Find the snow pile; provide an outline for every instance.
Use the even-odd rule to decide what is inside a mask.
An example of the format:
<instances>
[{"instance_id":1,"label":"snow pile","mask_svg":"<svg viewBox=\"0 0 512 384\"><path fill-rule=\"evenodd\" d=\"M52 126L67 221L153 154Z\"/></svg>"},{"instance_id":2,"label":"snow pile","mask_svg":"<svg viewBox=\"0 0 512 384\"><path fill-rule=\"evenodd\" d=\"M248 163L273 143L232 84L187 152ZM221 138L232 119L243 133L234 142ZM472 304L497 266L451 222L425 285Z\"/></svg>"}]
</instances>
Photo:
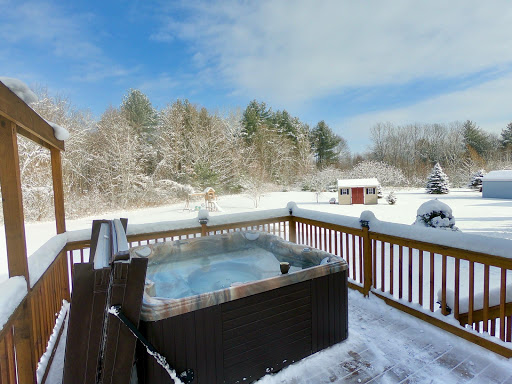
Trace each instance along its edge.
<instances>
[{"instance_id":1,"label":"snow pile","mask_svg":"<svg viewBox=\"0 0 512 384\"><path fill-rule=\"evenodd\" d=\"M500 305L500 300L501 296L500 287L496 287L489 290L489 307L498 306ZM473 310L479 310L483 309L484 305L484 292L475 292L473 306ZM463 297L459 297L459 313L463 314L469 312L469 296L465 296ZM454 309L455 298L455 294L453 290L447 288L446 295L446 301L447 305L450 309ZM512 303L512 283L509 283L506 287L505 303ZM441 302L442 298L442 289L440 289L437 294L438 301Z\"/></svg>"},{"instance_id":2,"label":"snow pile","mask_svg":"<svg viewBox=\"0 0 512 384\"><path fill-rule=\"evenodd\" d=\"M25 83L20 80L14 78L4 77L0 77L0 81L6 86L21 99L27 104L30 104L38 101L38 97L36 95Z\"/></svg>"},{"instance_id":3,"label":"snow pile","mask_svg":"<svg viewBox=\"0 0 512 384\"><path fill-rule=\"evenodd\" d=\"M0 283L0 292L3 292L0 296L0 330L2 329L9 319L9 318L27 294L27 284L25 278L21 276L14 276Z\"/></svg>"},{"instance_id":4,"label":"snow pile","mask_svg":"<svg viewBox=\"0 0 512 384\"><path fill-rule=\"evenodd\" d=\"M431 173L428 178L426 188L427 193L432 194L449 194L449 180L447 175L443 171L439 163L436 163Z\"/></svg>"},{"instance_id":5,"label":"snow pile","mask_svg":"<svg viewBox=\"0 0 512 384\"><path fill-rule=\"evenodd\" d=\"M48 362L52 353L54 349L58 347L56 344L61 328L64 326L64 321L69 310L70 303L63 299L63 304L61 308L60 312L56 320L54 328L47 345L47 348L44 354L42 355L37 367L36 373L37 379L37 383L41 383L45 372L47 367Z\"/></svg>"},{"instance_id":6,"label":"snow pile","mask_svg":"<svg viewBox=\"0 0 512 384\"><path fill-rule=\"evenodd\" d=\"M69 133L66 129L59 125L53 122L46 120L45 121L53 128L54 132L54 136L59 140L64 141L68 139L70 134Z\"/></svg>"},{"instance_id":7,"label":"snow pile","mask_svg":"<svg viewBox=\"0 0 512 384\"><path fill-rule=\"evenodd\" d=\"M436 199L424 203L418 208L417 212L416 221L412 224L428 227L457 231L460 231L455 225L455 220L453 216L451 208L446 204Z\"/></svg>"},{"instance_id":8,"label":"snow pile","mask_svg":"<svg viewBox=\"0 0 512 384\"><path fill-rule=\"evenodd\" d=\"M208 221L209 219L209 211L206 209L200 209L198 213L198 220L201 221Z\"/></svg>"}]
</instances>

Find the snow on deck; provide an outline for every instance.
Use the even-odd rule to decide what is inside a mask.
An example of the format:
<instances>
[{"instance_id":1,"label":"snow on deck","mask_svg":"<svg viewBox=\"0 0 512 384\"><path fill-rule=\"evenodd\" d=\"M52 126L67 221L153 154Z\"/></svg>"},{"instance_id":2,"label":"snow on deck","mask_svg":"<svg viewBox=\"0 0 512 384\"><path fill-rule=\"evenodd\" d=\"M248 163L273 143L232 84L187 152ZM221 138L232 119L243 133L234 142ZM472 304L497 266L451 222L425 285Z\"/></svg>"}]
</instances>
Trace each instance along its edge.
<instances>
[{"instance_id":1,"label":"snow on deck","mask_svg":"<svg viewBox=\"0 0 512 384\"><path fill-rule=\"evenodd\" d=\"M259 380L257 384L304 384L337 383L419 383L431 384L474 383L498 384L512 383L512 361L495 354L386 305L383 301L375 297L365 298L357 291L349 291L349 337L345 341L302 360L273 375L268 375ZM47 382L59 382L62 376L63 346L66 340L63 333Z\"/></svg>"},{"instance_id":2,"label":"snow on deck","mask_svg":"<svg viewBox=\"0 0 512 384\"><path fill-rule=\"evenodd\" d=\"M377 297L365 298L357 291L349 291L349 338L343 342L309 357L293 365L274 375L268 375L260 380L257 384L342 383L440 383L444 384L459 383L512 383L512 360L508 360L422 321L388 306Z\"/></svg>"}]
</instances>

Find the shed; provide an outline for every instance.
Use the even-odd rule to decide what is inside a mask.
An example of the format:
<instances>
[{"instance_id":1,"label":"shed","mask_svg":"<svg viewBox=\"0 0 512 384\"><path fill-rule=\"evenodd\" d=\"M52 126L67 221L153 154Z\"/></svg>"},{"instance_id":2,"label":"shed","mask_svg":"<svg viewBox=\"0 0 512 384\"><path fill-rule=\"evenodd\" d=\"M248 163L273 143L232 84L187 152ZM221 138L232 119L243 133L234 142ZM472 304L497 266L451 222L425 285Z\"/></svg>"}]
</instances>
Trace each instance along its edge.
<instances>
[{"instance_id":1,"label":"shed","mask_svg":"<svg viewBox=\"0 0 512 384\"><path fill-rule=\"evenodd\" d=\"M512 170L498 170L496 171L492 171L485 175L482 179L482 198L493 198L512 199Z\"/></svg>"},{"instance_id":2,"label":"shed","mask_svg":"<svg viewBox=\"0 0 512 384\"><path fill-rule=\"evenodd\" d=\"M370 178L368 179L348 179L338 180L337 184L338 188L338 203L343 205L354 204L378 204L378 200L377 189L380 182L375 178Z\"/></svg>"}]
</instances>

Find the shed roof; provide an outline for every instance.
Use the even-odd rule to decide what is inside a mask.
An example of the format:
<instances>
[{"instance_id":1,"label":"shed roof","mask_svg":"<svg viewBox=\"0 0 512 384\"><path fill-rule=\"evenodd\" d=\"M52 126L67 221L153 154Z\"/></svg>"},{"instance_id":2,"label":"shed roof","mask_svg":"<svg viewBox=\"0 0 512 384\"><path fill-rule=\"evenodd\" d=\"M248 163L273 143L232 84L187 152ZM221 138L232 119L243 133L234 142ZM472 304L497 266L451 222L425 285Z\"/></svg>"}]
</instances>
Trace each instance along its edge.
<instances>
[{"instance_id":1,"label":"shed roof","mask_svg":"<svg viewBox=\"0 0 512 384\"><path fill-rule=\"evenodd\" d=\"M484 181L512 181L512 170L498 170L496 171L492 171L485 175L482 179Z\"/></svg>"},{"instance_id":2,"label":"shed roof","mask_svg":"<svg viewBox=\"0 0 512 384\"><path fill-rule=\"evenodd\" d=\"M377 178L367 178L365 179L346 179L338 180L337 182L338 188L343 187L376 187L380 184Z\"/></svg>"}]
</instances>

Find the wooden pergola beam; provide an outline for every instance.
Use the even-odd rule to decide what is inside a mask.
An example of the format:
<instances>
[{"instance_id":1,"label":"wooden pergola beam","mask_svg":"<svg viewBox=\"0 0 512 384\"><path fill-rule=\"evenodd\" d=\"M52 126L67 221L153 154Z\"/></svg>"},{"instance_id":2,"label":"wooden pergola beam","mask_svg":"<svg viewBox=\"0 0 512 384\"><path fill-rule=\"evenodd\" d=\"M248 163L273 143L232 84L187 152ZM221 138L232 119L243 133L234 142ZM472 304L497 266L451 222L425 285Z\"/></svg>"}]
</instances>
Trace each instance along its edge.
<instances>
[{"instance_id":1,"label":"wooden pergola beam","mask_svg":"<svg viewBox=\"0 0 512 384\"><path fill-rule=\"evenodd\" d=\"M4 84L0 82L0 115L14 122L17 126L18 133L47 148L55 148L60 150L64 150L64 142L55 138L53 128L23 101L8 88Z\"/></svg>"}]
</instances>

